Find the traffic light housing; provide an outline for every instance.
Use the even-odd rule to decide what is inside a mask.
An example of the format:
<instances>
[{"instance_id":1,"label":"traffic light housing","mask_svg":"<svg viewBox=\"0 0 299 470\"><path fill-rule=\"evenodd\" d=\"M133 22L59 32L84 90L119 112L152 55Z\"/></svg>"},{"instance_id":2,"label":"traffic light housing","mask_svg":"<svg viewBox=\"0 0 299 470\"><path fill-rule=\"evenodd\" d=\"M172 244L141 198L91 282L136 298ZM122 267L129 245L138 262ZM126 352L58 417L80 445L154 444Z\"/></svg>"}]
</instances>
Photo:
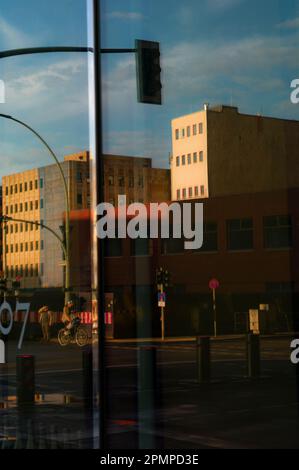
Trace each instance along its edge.
<instances>
[{"instance_id":1,"label":"traffic light housing","mask_svg":"<svg viewBox=\"0 0 299 470\"><path fill-rule=\"evenodd\" d=\"M2 293L6 293L7 291L7 279L5 278L1 278L0 281L0 292Z\"/></svg>"},{"instance_id":2,"label":"traffic light housing","mask_svg":"<svg viewBox=\"0 0 299 470\"><path fill-rule=\"evenodd\" d=\"M138 97L138 101L142 103L160 105L162 104L162 90L161 77L160 54L160 44L157 42L138 40L137 39L135 44L136 52L137 77Z\"/></svg>"},{"instance_id":3,"label":"traffic light housing","mask_svg":"<svg viewBox=\"0 0 299 470\"><path fill-rule=\"evenodd\" d=\"M158 270L157 268L156 275L156 281L157 285L159 285L163 284L163 268L159 268Z\"/></svg>"}]
</instances>

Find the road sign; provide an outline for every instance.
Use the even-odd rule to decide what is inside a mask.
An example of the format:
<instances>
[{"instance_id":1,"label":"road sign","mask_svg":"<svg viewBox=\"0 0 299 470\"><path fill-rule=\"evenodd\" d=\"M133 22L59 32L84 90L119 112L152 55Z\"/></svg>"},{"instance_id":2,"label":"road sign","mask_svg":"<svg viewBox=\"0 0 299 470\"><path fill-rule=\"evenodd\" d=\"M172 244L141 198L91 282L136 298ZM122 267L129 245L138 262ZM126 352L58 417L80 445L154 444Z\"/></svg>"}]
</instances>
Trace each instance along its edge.
<instances>
[{"instance_id":1,"label":"road sign","mask_svg":"<svg viewBox=\"0 0 299 470\"><path fill-rule=\"evenodd\" d=\"M209 287L211 290L215 290L219 288L220 286L220 284L218 280L216 279L211 279L209 282Z\"/></svg>"},{"instance_id":2,"label":"road sign","mask_svg":"<svg viewBox=\"0 0 299 470\"><path fill-rule=\"evenodd\" d=\"M160 292L162 293L158 293L158 307L165 308L166 306L166 296L165 292Z\"/></svg>"}]
</instances>

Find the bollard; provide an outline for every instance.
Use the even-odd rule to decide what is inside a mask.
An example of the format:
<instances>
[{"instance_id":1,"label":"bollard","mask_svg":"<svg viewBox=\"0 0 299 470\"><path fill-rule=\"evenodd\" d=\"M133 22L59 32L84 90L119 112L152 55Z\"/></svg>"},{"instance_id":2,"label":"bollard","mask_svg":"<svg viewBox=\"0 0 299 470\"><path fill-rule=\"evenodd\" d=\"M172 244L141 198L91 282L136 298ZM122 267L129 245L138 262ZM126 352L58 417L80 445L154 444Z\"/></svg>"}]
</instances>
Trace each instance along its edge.
<instances>
[{"instance_id":1,"label":"bollard","mask_svg":"<svg viewBox=\"0 0 299 470\"><path fill-rule=\"evenodd\" d=\"M35 397L35 361L34 356L24 355L20 356L17 356L16 364L17 394L17 399L19 407L34 405Z\"/></svg>"},{"instance_id":2,"label":"bollard","mask_svg":"<svg viewBox=\"0 0 299 470\"><path fill-rule=\"evenodd\" d=\"M157 448L155 435L156 425L157 390L157 356L155 347L145 346L141 346L138 350L138 425L139 449L153 449Z\"/></svg>"},{"instance_id":3,"label":"bollard","mask_svg":"<svg viewBox=\"0 0 299 470\"><path fill-rule=\"evenodd\" d=\"M247 363L248 377L251 378L258 378L260 375L260 335L249 333L247 336Z\"/></svg>"},{"instance_id":4,"label":"bollard","mask_svg":"<svg viewBox=\"0 0 299 470\"><path fill-rule=\"evenodd\" d=\"M82 360L83 382L83 396L84 404L86 409L92 409L93 403L93 359L92 348L88 347L82 351Z\"/></svg>"},{"instance_id":5,"label":"bollard","mask_svg":"<svg viewBox=\"0 0 299 470\"><path fill-rule=\"evenodd\" d=\"M197 337L196 343L197 363L197 372L198 382L202 383L210 380L211 371L210 364L211 359L210 354L210 337Z\"/></svg>"}]
</instances>

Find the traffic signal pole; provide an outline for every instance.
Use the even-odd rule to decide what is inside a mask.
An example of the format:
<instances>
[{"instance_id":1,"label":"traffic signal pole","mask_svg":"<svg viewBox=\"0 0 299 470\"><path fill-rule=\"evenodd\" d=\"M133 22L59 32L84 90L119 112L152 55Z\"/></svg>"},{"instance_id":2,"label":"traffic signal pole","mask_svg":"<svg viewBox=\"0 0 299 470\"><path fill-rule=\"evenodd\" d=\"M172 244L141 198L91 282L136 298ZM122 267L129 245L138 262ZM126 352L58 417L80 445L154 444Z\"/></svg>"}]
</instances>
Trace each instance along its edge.
<instances>
[{"instance_id":1,"label":"traffic signal pole","mask_svg":"<svg viewBox=\"0 0 299 470\"><path fill-rule=\"evenodd\" d=\"M164 307L161 307L161 319L160 317L161 325L161 336L163 342L165 339L165 311ZM160 284L159 287L160 293L162 293L164 292L164 288L163 284Z\"/></svg>"}]
</instances>

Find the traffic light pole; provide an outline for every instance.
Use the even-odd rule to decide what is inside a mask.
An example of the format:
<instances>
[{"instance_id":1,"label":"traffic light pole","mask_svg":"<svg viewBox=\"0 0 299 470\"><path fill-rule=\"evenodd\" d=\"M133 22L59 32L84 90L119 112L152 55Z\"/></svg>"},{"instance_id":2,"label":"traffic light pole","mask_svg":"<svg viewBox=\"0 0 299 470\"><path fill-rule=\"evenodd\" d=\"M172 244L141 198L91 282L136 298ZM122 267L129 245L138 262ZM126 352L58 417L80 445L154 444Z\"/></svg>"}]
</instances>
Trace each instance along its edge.
<instances>
[{"instance_id":1,"label":"traffic light pole","mask_svg":"<svg viewBox=\"0 0 299 470\"><path fill-rule=\"evenodd\" d=\"M165 339L165 311L164 307L161 307L161 319L160 317L161 325L161 336L163 342ZM163 293L164 291L164 287L162 283L161 285L160 283L159 288L160 293Z\"/></svg>"}]
</instances>

